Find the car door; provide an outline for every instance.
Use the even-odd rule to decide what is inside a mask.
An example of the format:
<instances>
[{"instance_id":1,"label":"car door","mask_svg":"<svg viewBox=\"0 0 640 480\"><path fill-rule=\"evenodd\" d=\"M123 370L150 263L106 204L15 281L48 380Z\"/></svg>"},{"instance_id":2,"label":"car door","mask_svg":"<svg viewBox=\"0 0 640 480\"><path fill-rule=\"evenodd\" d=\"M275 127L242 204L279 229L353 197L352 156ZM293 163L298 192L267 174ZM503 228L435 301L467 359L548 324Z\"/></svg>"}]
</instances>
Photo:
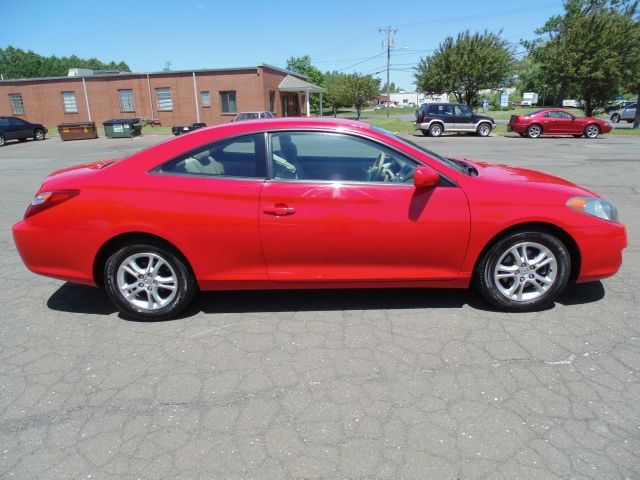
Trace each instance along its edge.
<instances>
[{"instance_id":1,"label":"car door","mask_svg":"<svg viewBox=\"0 0 640 480\"><path fill-rule=\"evenodd\" d=\"M402 280L444 280L453 278L457 275L467 247L470 217L467 199L462 189L447 181L434 188L417 189L413 186L412 177L416 161L375 141L346 133L306 132L273 132L270 136L271 177L263 186L260 201L260 232L263 251L270 279L278 282L297 281L323 281L328 282Z\"/></svg>"},{"instance_id":2,"label":"car door","mask_svg":"<svg viewBox=\"0 0 640 480\"><path fill-rule=\"evenodd\" d=\"M163 231L173 231L175 236L181 239L183 247L191 249L183 252L189 259L203 288L213 289L223 287L248 285L252 282L268 282L267 274L259 238L258 211L259 195L266 177L266 163L264 151L264 133L255 133L224 139L198 147L168 162L157 169L148 178L149 185L141 185L139 189L141 209L140 217L147 219ZM163 193L154 198L148 197L149 193L158 191Z\"/></svg>"},{"instance_id":3,"label":"car door","mask_svg":"<svg viewBox=\"0 0 640 480\"><path fill-rule=\"evenodd\" d=\"M475 131L475 127L473 117L473 113L468 106L464 105L453 105L455 117L455 129L459 131L468 132Z\"/></svg>"},{"instance_id":4,"label":"car door","mask_svg":"<svg viewBox=\"0 0 640 480\"><path fill-rule=\"evenodd\" d=\"M10 121L14 129L13 138L27 138L33 135L30 125L22 119L11 117Z\"/></svg>"},{"instance_id":5,"label":"car door","mask_svg":"<svg viewBox=\"0 0 640 480\"><path fill-rule=\"evenodd\" d=\"M630 104L623 110L621 115L621 119L629 121L633 121L635 119L636 111L636 104Z\"/></svg>"}]
</instances>

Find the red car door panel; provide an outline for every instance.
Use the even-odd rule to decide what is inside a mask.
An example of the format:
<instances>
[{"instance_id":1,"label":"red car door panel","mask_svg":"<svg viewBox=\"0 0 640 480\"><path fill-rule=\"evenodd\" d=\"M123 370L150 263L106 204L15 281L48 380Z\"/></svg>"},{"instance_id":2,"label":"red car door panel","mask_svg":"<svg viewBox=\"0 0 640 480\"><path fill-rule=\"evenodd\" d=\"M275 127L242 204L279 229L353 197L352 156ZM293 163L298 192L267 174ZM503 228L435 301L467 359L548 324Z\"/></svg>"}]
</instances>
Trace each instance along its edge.
<instances>
[{"instance_id":1,"label":"red car door panel","mask_svg":"<svg viewBox=\"0 0 640 480\"><path fill-rule=\"evenodd\" d=\"M442 280L456 277L465 254L469 238L470 218L467 199L461 188L444 186L428 189L417 189L412 185L387 185L376 183L307 182L299 181L267 181L262 189L260 201L260 235L269 277L275 281L311 281Z\"/></svg>"}]
</instances>

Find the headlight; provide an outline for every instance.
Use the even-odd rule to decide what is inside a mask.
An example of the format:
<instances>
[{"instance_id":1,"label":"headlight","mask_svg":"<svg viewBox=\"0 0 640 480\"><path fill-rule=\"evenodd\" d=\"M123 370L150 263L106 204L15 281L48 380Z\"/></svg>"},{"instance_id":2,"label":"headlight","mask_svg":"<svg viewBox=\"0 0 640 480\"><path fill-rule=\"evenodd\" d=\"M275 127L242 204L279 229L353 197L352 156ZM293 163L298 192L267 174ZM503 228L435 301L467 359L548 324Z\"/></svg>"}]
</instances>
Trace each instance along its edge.
<instances>
[{"instance_id":1,"label":"headlight","mask_svg":"<svg viewBox=\"0 0 640 480\"><path fill-rule=\"evenodd\" d=\"M618 216L616 208L610 203L603 199L592 197L573 197L568 200L566 204L569 207L573 209L589 215L609 221L616 222L618 221Z\"/></svg>"}]
</instances>

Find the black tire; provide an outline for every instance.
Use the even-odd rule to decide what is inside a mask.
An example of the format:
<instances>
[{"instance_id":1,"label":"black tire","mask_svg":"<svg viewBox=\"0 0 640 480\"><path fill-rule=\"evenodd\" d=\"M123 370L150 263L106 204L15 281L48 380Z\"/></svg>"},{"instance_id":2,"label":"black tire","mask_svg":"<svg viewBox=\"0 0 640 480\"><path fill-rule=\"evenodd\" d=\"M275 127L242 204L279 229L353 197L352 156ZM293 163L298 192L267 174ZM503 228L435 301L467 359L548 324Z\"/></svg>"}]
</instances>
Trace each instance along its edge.
<instances>
[{"instance_id":1,"label":"black tire","mask_svg":"<svg viewBox=\"0 0 640 480\"><path fill-rule=\"evenodd\" d=\"M599 126L595 124L591 124L586 127L583 133L585 137L591 139L595 139L599 136L600 132L600 130Z\"/></svg>"},{"instance_id":2,"label":"black tire","mask_svg":"<svg viewBox=\"0 0 640 480\"><path fill-rule=\"evenodd\" d=\"M537 124L533 124L528 127L526 134L529 138L538 138L542 135L543 131L542 126L541 126Z\"/></svg>"},{"instance_id":3,"label":"black tire","mask_svg":"<svg viewBox=\"0 0 640 480\"><path fill-rule=\"evenodd\" d=\"M491 134L492 128L490 123L482 123L477 127L476 134L479 136L483 137L487 137Z\"/></svg>"},{"instance_id":4,"label":"black tire","mask_svg":"<svg viewBox=\"0 0 640 480\"><path fill-rule=\"evenodd\" d=\"M40 129L35 129L33 135L34 140L38 141L46 139L45 138L45 134L44 130Z\"/></svg>"},{"instance_id":5,"label":"black tire","mask_svg":"<svg viewBox=\"0 0 640 480\"><path fill-rule=\"evenodd\" d=\"M553 302L562 292L569 281L571 270L571 258L566 246L555 235L534 231L512 233L493 244L481 257L477 267L474 280L484 298L494 306L502 310L516 312L533 311L544 307ZM542 258L554 258L553 262L535 269L529 255L536 256L536 251L543 252L538 247L546 249L552 254ZM516 257L509 252L523 248L527 259L524 264L515 263ZM512 263L501 269L497 268L499 264ZM511 294L517 297L513 298L508 295L512 288L516 288ZM507 272L499 275L498 271ZM506 278L497 278L501 275ZM515 267L515 271L509 270Z\"/></svg>"},{"instance_id":6,"label":"black tire","mask_svg":"<svg viewBox=\"0 0 640 480\"><path fill-rule=\"evenodd\" d=\"M0 147L4 146L6 142L6 138L4 136L0 134Z\"/></svg>"},{"instance_id":7,"label":"black tire","mask_svg":"<svg viewBox=\"0 0 640 480\"><path fill-rule=\"evenodd\" d=\"M19 138L18 141L21 142L26 142L27 140L27 138Z\"/></svg>"},{"instance_id":8,"label":"black tire","mask_svg":"<svg viewBox=\"0 0 640 480\"><path fill-rule=\"evenodd\" d=\"M628 124L634 123L634 120L626 120Z\"/></svg>"},{"instance_id":9,"label":"black tire","mask_svg":"<svg viewBox=\"0 0 640 480\"><path fill-rule=\"evenodd\" d=\"M198 289L193 275L186 261L178 253L161 246L150 243L136 243L121 248L110 255L106 262L104 272L104 286L110 298L114 304L125 316L144 321L154 321L165 320L175 317L190 304ZM121 273L120 267L124 265L126 260L135 258L137 267L145 267L144 260L145 256L163 260L165 265L158 267L159 262L155 263L154 269L158 268L156 276L149 272L147 262L147 271L139 270L137 277L128 272ZM155 295L162 300L167 300L166 305L151 306L144 309L141 304L155 302ZM155 280L161 278L175 278L175 282L165 282L168 287L172 283L176 288L165 288ZM123 291L119 286L120 281L132 287L126 290L130 295L130 301L125 298ZM175 294L170 293L175 290Z\"/></svg>"},{"instance_id":10,"label":"black tire","mask_svg":"<svg viewBox=\"0 0 640 480\"><path fill-rule=\"evenodd\" d=\"M430 126L429 131L429 135L433 137L438 137L442 135L443 129L442 125L439 123L435 123Z\"/></svg>"},{"instance_id":11,"label":"black tire","mask_svg":"<svg viewBox=\"0 0 640 480\"><path fill-rule=\"evenodd\" d=\"M615 114L611 116L611 121L615 123L619 123L621 119L621 116L619 114Z\"/></svg>"}]
</instances>

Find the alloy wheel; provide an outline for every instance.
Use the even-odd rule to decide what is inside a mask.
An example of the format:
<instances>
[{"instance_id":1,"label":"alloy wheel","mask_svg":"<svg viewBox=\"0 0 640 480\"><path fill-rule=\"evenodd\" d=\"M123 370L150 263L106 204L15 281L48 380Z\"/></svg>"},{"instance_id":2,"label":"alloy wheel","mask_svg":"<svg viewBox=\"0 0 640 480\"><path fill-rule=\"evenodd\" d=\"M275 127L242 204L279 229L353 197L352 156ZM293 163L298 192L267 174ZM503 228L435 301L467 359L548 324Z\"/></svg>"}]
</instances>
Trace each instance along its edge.
<instances>
[{"instance_id":1,"label":"alloy wheel","mask_svg":"<svg viewBox=\"0 0 640 480\"><path fill-rule=\"evenodd\" d=\"M526 302L538 299L545 294L555 283L558 270L557 259L550 249L538 243L532 242L524 242L512 246L500 256L493 272L494 285L505 298L517 302Z\"/></svg>"},{"instance_id":2,"label":"alloy wheel","mask_svg":"<svg viewBox=\"0 0 640 480\"><path fill-rule=\"evenodd\" d=\"M124 300L133 306L148 311L157 310L166 306L174 299L178 290L178 277L174 268L167 259L156 253L147 252L133 254L124 259L118 267L116 277L118 290Z\"/></svg>"}]
</instances>

